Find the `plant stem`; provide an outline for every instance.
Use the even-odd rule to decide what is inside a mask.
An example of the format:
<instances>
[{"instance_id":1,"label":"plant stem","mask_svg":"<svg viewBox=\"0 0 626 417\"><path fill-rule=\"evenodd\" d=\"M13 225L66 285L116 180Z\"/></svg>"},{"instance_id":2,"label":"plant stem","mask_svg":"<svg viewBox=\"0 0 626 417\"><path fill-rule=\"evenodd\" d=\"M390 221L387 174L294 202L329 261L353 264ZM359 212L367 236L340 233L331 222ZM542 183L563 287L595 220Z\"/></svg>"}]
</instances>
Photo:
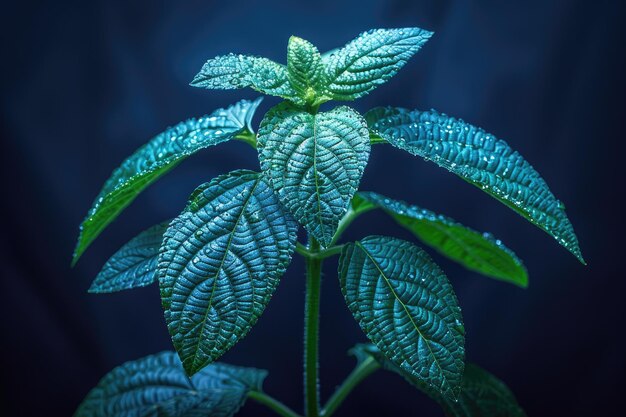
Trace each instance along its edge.
<instances>
[{"instance_id":1,"label":"plant stem","mask_svg":"<svg viewBox=\"0 0 626 417\"><path fill-rule=\"evenodd\" d=\"M380 367L373 357L368 357L357 365L353 371L348 376L342 384L337 389L325 405L320 415L323 417L327 417L331 416L355 387L364 379Z\"/></svg>"},{"instance_id":2,"label":"plant stem","mask_svg":"<svg viewBox=\"0 0 626 417\"><path fill-rule=\"evenodd\" d=\"M374 133L370 133L370 141L371 145L382 144L388 143L388 141L384 139L377 134Z\"/></svg>"},{"instance_id":3,"label":"plant stem","mask_svg":"<svg viewBox=\"0 0 626 417\"><path fill-rule=\"evenodd\" d=\"M256 150L257 147L257 143L256 136L255 134L247 130L237 135L234 139L246 143Z\"/></svg>"},{"instance_id":4,"label":"plant stem","mask_svg":"<svg viewBox=\"0 0 626 417\"><path fill-rule=\"evenodd\" d=\"M336 231L331 241L331 245L333 245L337 242L344 232L351 224L354 220L362 214L373 209L373 206L368 205L368 206L361 208L355 210L351 205L348 210L342 218L339 223Z\"/></svg>"},{"instance_id":5,"label":"plant stem","mask_svg":"<svg viewBox=\"0 0 626 417\"><path fill-rule=\"evenodd\" d=\"M251 391L248 393L248 397L266 406L274 411L278 414L284 417L302 417L297 413L292 410L283 403L264 393L256 391Z\"/></svg>"},{"instance_id":6,"label":"plant stem","mask_svg":"<svg viewBox=\"0 0 626 417\"><path fill-rule=\"evenodd\" d=\"M305 415L308 417L319 417L319 396L318 363L319 312L321 281L321 275L323 260L318 258L306 256L306 288L305 311L304 354ZM313 237L309 237L308 251L314 253L319 252L319 244Z\"/></svg>"},{"instance_id":7,"label":"plant stem","mask_svg":"<svg viewBox=\"0 0 626 417\"><path fill-rule=\"evenodd\" d=\"M305 258L309 258L324 259L329 257L340 253L344 245L338 245L332 246L326 249L315 252L310 251L307 247L298 242L297 242L295 250L299 254L305 257Z\"/></svg>"}]
</instances>

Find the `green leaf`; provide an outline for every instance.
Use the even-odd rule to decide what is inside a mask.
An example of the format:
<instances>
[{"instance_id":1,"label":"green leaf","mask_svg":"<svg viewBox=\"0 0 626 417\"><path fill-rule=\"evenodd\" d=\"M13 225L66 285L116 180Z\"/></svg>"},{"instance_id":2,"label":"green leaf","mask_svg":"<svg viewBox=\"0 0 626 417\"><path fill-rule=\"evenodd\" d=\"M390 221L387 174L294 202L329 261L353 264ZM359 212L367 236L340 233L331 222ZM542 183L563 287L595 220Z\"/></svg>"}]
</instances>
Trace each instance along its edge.
<instances>
[{"instance_id":1,"label":"green leaf","mask_svg":"<svg viewBox=\"0 0 626 417\"><path fill-rule=\"evenodd\" d=\"M329 245L336 230L338 223L349 207L351 198L357 189L369 156L370 147L368 132L364 120L357 112L346 106L336 108L328 112L313 114L302 111L287 103L281 103L268 111L261 123L258 135L259 157L263 171L267 175L278 194L280 200L313 237L324 247Z\"/></svg>"},{"instance_id":2,"label":"green leaf","mask_svg":"<svg viewBox=\"0 0 626 417\"><path fill-rule=\"evenodd\" d=\"M336 100L354 100L365 95L394 76L434 33L417 28L402 28L400 29L378 29L365 32L339 50L332 51L329 55L325 54L324 62L328 81L327 90L331 97Z\"/></svg>"},{"instance_id":3,"label":"green leaf","mask_svg":"<svg viewBox=\"0 0 626 417\"><path fill-rule=\"evenodd\" d=\"M447 415L453 417L475 417L479 416L492 417L524 417L527 415L517 402L515 397L508 387L500 380L485 370L474 364L467 364L463 380L462 390L458 402L445 401L444 409Z\"/></svg>"},{"instance_id":4,"label":"green leaf","mask_svg":"<svg viewBox=\"0 0 626 417\"><path fill-rule=\"evenodd\" d=\"M382 368L398 374L436 401L442 406L447 416L454 417L525 417L526 415L509 389L504 383L488 372L476 365L470 363L466 364L461 391L457 402L443 397L421 380L406 372L387 359L378 348L370 344L358 344L350 351L361 361L368 357L372 357L380 364Z\"/></svg>"},{"instance_id":5,"label":"green leaf","mask_svg":"<svg viewBox=\"0 0 626 417\"><path fill-rule=\"evenodd\" d=\"M163 352L128 362L112 370L90 391L75 413L75 417L101 417L126 416L133 417L156 416L203 416L228 417L234 415L244 403L250 390L260 391L263 380L268 371L216 363L205 368L191 378L187 377L176 354L172 352Z\"/></svg>"},{"instance_id":6,"label":"green leaf","mask_svg":"<svg viewBox=\"0 0 626 417\"><path fill-rule=\"evenodd\" d=\"M259 173L241 170L217 177L194 192L187 207L180 216L173 220L165 234L159 257L157 273L167 325L175 347L188 374L194 374L228 350L249 331L263 311L290 261L296 242L297 224L282 208L271 187Z\"/></svg>"},{"instance_id":7,"label":"green leaf","mask_svg":"<svg viewBox=\"0 0 626 417\"><path fill-rule=\"evenodd\" d=\"M394 364L448 398L454 399L458 396L464 367L464 329L460 310L453 290L445 275L423 250L408 242L398 239L380 236L370 236L358 242L347 244L342 252L339 264L339 273L341 288L349 308L366 335L385 355Z\"/></svg>"},{"instance_id":8,"label":"green leaf","mask_svg":"<svg viewBox=\"0 0 626 417\"><path fill-rule=\"evenodd\" d=\"M413 111L397 108L375 108L365 115L372 130L394 146L433 162L447 169L496 198L551 235L563 246L584 263L573 228L565 213L563 204L555 198L546 183L529 163L518 153L512 150L507 143L466 122L435 111Z\"/></svg>"},{"instance_id":9,"label":"green leaf","mask_svg":"<svg viewBox=\"0 0 626 417\"><path fill-rule=\"evenodd\" d=\"M287 68L284 66L266 58L239 54L229 54L208 60L189 85L209 89L236 89L250 87L261 93L281 97L293 101L298 104L305 104L290 83Z\"/></svg>"},{"instance_id":10,"label":"green leaf","mask_svg":"<svg viewBox=\"0 0 626 417\"><path fill-rule=\"evenodd\" d=\"M303 100L308 103L313 103L323 91L324 85L324 69L321 56L317 48L309 42L293 35L289 40L287 57L288 61L287 67L289 80L292 86ZM324 98L320 101L328 101L330 98Z\"/></svg>"},{"instance_id":11,"label":"green leaf","mask_svg":"<svg viewBox=\"0 0 626 417\"><path fill-rule=\"evenodd\" d=\"M219 109L209 115L196 119L191 119L169 128L136 151L114 171L95 200L87 216L80 226L80 232L72 263L74 265L86 249L96 238L137 196L143 190L177 165L188 156L204 148L221 143L234 138L247 130L251 131L250 121L262 98L260 98L254 101L243 100L225 109Z\"/></svg>"},{"instance_id":12,"label":"green leaf","mask_svg":"<svg viewBox=\"0 0 626 417\"><path fill-rule=\"evenodd\" d=\"M357 194L361 198L381 208L401 225L408 229L426 244L436 249L444 255L469 269L494 278L509 282L522 287L527 287L528 283L527 272L523 264L514 253L491 235L487 233L482 234L464 226L452 219L425 209L388 198L374 192L362 192Z\"/></svg>"},{"instance_id":13,"label":"green leaf","mask_svg":"<svg viewBox=\"0 0 626 417\"><path fill-rule=\"evenodd\" d=\"M165 222L154 226L144 231L123 246L107 261L89 289L89 293L108 293L150 285L154 282L159 250L163 239L163 235L170 222Z\"/></svg>"}]
</instances>

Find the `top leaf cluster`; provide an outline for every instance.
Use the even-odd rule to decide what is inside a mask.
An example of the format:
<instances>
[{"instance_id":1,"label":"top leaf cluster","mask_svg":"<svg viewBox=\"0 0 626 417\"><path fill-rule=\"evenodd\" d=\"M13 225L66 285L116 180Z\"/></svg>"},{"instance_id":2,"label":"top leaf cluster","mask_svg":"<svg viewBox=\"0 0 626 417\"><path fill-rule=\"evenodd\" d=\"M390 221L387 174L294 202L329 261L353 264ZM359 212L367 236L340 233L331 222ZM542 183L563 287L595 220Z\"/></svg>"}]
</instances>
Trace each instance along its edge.
<instances>
[{"instance_id":1,"label":"top leaf cluster","mask_svg":"<svg viewBox=\"0 0 626 417\"><path fill-rule=\"evenodd\" d=\"M289 39L286 66L279 64L268 59L254 56L229 54L209 60L190 85L212 89L228 89L250 87L262 93L282 97L297 105L315 109L321 104L330 100L350 101L362 97L395 75L398 71L422 46L433 33L417 28L403 29L375 29L364 33L343 47L322 55L314 45L304 39L294 36Z\"/></svg>"}]
</instances>

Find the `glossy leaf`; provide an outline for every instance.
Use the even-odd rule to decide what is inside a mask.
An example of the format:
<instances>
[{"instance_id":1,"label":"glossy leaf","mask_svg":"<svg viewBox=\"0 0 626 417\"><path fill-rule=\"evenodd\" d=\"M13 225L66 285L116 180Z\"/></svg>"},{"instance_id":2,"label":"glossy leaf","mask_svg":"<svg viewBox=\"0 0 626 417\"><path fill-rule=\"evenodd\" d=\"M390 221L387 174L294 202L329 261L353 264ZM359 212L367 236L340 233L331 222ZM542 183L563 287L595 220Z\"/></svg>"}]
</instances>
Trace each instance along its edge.
<instances>
[{"instance_id":1,"label":"glossy leaf","mask_svg":"<svg viewBox=\"0 0 626 417\"><path fill-rule=\"evenodd\" d=\"M241 170L216 178L193 193L187 207L180 216L173 220L165 234L159 257L157 273L167 325L175 347L188 374L193 374L220 356L245 335L255 323L267 304L289 262L296 243L297 224L282 208L271 187L259 173Z\"/></svg>"},{"instance_id":2,"label":"glossy leaf","mask_svg":"<svg viewBox=\"0 0 626 417\"><path fill-rule=\"evenodd\" d=\"M93 282L89 290L90 293L108 293L150 285L155 279L159 249L163 239L163 235L170 222L164 222L148 229L141 233L119 249L105 264L101 271Z\"/></svg>"},{"instance_id":3,"label":"glossy leaf","mask_svg":"<svg viewBox=\"0 0 626 417\"><path fill-rule=\"evenodd\" d=\"M112 174L95 200L87 216L80 227L80 233L72 261L74 265L84 251L102 231L109 224L149 185L168 172L188 156L204 148L230 140L247 130L251 131L250 121L261 100L251 101L243 100L225 109L219 109L209 115L196 119L191 119L169 128L139 149L127 159Z\"/></svg>"},{"instance_id":4,"label":"glossy leaf","mask_svg":"<svg viewBox=\"0 0 626 417\"><path fill-rule=\"evenodd\" d=\"M287 103L282 103L269 110L261 123L258 135L259 158L265 175L269 178L281 201L312 236L319 241L322 246L327 246L331 241L340 220L350 206L350 200L357 189L369 156L370 146L368 132L363 118L355 111L345 106L336 108L328 112L313 114L303 111Z\"/></svg>"},{"instance_id":5,"label":"glossy leaf","mask_svg":"<svg viewBox=\"0 0 626 417\"><path fill-rule=\"evenodd\" d=\"M357 193L358 197L376 205L381 208L400 224L415 234L418 238L444 255L473 271L523 287L528 286L528 278L526 269L514 253L490 234L477 232L449 218L422 208L387 198L379 194L370 192Z\"/></svg>"},{"instance_id":6,"label":"glossy leaf","mask_svg":"<svg viewBox=\"0 0 626 417\"><path fill-rule=\"evenodd\" d=\"M377 108L368 112L366 117L372 130L394 146L433 162L447 169L496 198L551 235L562 245L584 263L573 228L565 213L563 204L555 198L546 183L529 163L518 153L512 150L507 143L466 122L435 111L413 111L395 108Z\"/></svg>"},{"instance_id":7,"label":"glossy leaf","mask_svg":"<svg viewBox=\"0 0 626 417\"><path fill-rule=\"evenodd\" d=\"M336 100L354 100L365 95L395 75L405 64L422 46L434 33L417 28L402 28L400 29L378 29L365 32L339 50L331 51L324 60L328 82L327 89L331 97Z\"/></svg>"},{"instance_id":8,"label":"glossy leaf","mask_svg":"<svg viewBox=\"0 0 626 417\"><path fill-rule=\"evenodd\" d=\"M288 77L292 86L303 100L308 103L313 103L322 92L324 87L325 75L321 56L317 48L309 42L298 37L293 36L289 39L287 61ZM327 99L322 100L327 102Z\"/></svg>"},{"instance_id":9,"label":"glossy leaf","mask_svg":"<svg viewBox=\"0 0 626 417\"><path fill-rule=\"evenodd\" d=\"M261 93L285 98L300 104L305 103L290 83L287 68L283 65L266 58L239 54L230 54L223 56L219 56L208 60L189 85L209 89L236 89L250 87Z\"/></svg>"},{"instance_id":10,"label":"glossy leaf","mask_svg":"<svg viewBox=\"0 0 626 417\"><path fill-rule=\"evenodd\" d=\"M476 365L470 363L466 364L461 390L458 401L452 401L439 394L421 380L406 372L387 359L378 348L369 344L360 344L351 350L360 362L367 357L372 357L380 364L382 368L397 373L403 377L410 383L422 391L440 404L448 417L525 417L526 415L509 389L504 383L488 372Z\"/></svg>"},{"instance_id":11,"label":"glossy leaf","mask_svg":"<svg viewBox=\"0 0 626 417\"><path fill-rule=\"evenodd\" d=\"M342 252L339 264L339 273L341 288L349 308L366 335L384 354L394 364L448 398L455 399L459 392L464 366L464 329L460 310L453 290L445 275L423 250L408 242L398 239L380 236L370 236L358 242L347 244Z\"/></svg>"},{"instance_id":12,"label":"glossy leaf","mask_svg":"<svg viewBox=\"0 0 626 417\"><path fill-rule=\"evenodd\" d=\"M244 403L249 390L261 391L261 386L267 371L216 363L205 368L190 379L185 374L177 355L172 352L163 352L134 361L128 362L112 370L88 394L75 413L75 417L107 417L126 416L133 417L156 416L203 416L228 417L234 415Z\"/></svg>"}]
</instances>

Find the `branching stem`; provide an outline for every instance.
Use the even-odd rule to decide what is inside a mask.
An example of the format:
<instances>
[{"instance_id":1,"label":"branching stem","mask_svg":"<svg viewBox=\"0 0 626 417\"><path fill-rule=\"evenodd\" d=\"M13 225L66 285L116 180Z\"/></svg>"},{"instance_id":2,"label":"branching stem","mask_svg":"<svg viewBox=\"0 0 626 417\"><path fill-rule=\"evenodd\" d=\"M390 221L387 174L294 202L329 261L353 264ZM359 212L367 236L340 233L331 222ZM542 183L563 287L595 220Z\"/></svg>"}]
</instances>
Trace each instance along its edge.
<instances>
[{"instance_id":1,"label":"branching stem","mask_svg":"<svg viewBox=\"0 0 626 417\"><path fill-rule=\"evenodd\" d=\"M379 368L380 366L373 357L368 357L357 365L344 381L337 389L323 408L320 415L322 417L328 417L332 415L356 386L364 379Z\"/></svg>"},{"instance_id":2,"label":"branching stem","mask_svg":"<svg viewBox=\"0 0 626 417\"><path fill-rule=\"evenodd\" d=\"M305 257L305 258L324 259L335 255L340 253L344 245L335 245L330 247L326 249L315 251L315 252L310 250L305 246L298 242L296 246L296 252Z\"/></svg>"}]
</instances>

